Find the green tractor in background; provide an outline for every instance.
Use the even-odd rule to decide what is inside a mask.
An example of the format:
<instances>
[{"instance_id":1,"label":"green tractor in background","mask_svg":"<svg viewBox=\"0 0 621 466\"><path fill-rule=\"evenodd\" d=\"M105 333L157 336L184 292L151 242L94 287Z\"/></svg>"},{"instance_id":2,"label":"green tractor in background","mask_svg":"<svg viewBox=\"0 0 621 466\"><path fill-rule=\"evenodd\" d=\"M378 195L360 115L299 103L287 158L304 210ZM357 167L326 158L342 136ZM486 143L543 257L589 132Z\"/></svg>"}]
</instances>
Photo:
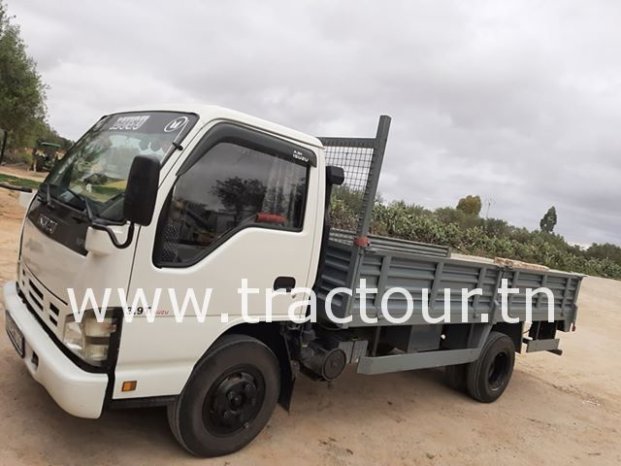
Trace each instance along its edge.
<instances>
[{"instance_id":1,"label":"green tractor in background","mask_svg":"<svg viewBox=\"0 0 621 466\"><path fill-rule=\"evenodd\" d=\"M32 160L30 169L35 172L41 172L45 171L49 172L60 158L59 150L61 149L61 145L50 142L38 140L32 152Z\"/></svg>"}]
</instances>

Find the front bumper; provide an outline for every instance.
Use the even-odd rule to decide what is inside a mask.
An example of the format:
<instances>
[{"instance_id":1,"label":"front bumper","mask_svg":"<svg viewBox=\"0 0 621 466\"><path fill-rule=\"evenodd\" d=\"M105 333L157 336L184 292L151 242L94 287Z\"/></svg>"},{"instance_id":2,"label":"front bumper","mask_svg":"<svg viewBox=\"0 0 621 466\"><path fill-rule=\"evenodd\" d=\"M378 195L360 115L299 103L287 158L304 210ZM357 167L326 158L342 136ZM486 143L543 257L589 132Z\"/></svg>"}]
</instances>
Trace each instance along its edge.
<instances>
[{"instance_id":1,"label":"front bumper","mask_svg":"<svg viewBox=\"0 0 621 466\"><path fill-rule=\"evenodd\" d=\"M97 418L101 415L108 383L108 374L88 372L78 367L63 353L30 312L19 296L15 282L9 282L4 285L4 304L6 311L12 318L24 337L25 345L24 363L35 380L45 387L48 392L58 405L67 412L75 416L85 418ZM38 359L38 363L33 362L33 353Z\"/></svg>"}]
</instances>

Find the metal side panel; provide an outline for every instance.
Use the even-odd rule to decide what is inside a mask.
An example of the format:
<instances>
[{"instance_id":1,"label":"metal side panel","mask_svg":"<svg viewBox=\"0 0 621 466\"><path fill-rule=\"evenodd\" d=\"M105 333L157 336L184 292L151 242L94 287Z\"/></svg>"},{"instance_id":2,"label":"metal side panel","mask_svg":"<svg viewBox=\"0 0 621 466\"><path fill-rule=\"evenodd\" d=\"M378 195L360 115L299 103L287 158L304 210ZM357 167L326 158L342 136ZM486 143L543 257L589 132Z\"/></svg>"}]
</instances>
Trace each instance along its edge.
<instances>
[{"instance_id":1,"label":"metal side panel","mask_svg":"<svg viewBox=\"0 0 621 466\"><path fill-rule=\"evenodd\" d=\"M450 289L450 311L452 323L460 323L462 319L461 313L462 289L471 291L479 287L483 291L482 295L475 295L468 298L468 309L467 322L474 323L483 322L482 315L487 315L491 321L495 306L495 298L502 269L492 264L423 255L387 253L381 254L374 251L366 251L360 265L360 279L365 279L368 288L376 288L378 293L369 293L364 303L357 294L351 301L351 311L353 319L350 327L374 325L363 321L362 316L362 306L366 306L366 316L378 318L377 326L392 325L382 311L382 300L387 299L387 309L393 319L400 319L405 317L408 305L407 298L400 293L393 293L389 298L384 298L386 291L393 288L403 288L413 297L413 312L411 317L399 325L427 325L422 313L424 292L428 294L429 314L434 318L442 316L444 312L444 303L445 289Z\"/></svg>"},{"instance_id":2,"label":"metal side panel","mask_svg":"<svg viewBox=\"0 0 621 466\"><path fill-rule=\"evenodd\" d=\"M576 305L582 276L552 271L543 271L516 269L505 270L503 278L507 278L509 287L521 289L519 293L511 295L509 299L509 312L512 317L517 317L521 320L526 320L527 295L526 289L548 288L553 294L553 307L554 320L564 322L563 328L569 329L571 323L575 322L576 314ZM533 296L532 305L532 321L548 321L548 299L545 293L539 293Z\"/></svg>"},{"instance_id":3,"label":"metal side panel","mask_svg":"<svg viewBox=\"0 0 621 466\"><path fill-rule=\"evenodd\" d=\"M418 353L409 353L375 357L362 357L359 362L357 370L358 373L368 375L420 369L438 367L472 362L478 358L481 350L480 348L434 351Z\"/></svg>"},{"instance_id":4,"label":"metal side panel","mask_svg":"<svg viewBox=\"0 0 621 466\"><path fill-rule=\"evenodd\" d=\"M520 293L509 295L509 316L523 321L527 320L527 297L526 288L535 289L545 287L550 290L554 299L553 319L561 324L558 328L567 332L576 319L576 304L582 276L559 272L507 268L492 263L458 259L427 254L415 254L405 251L381 250L370 248L363 249L346 243L343 231L337 231L335 235L341 239L329 241L326 264L318 294L320 319L326 317L324 310L325 298L331 290L337 287L345 287L351 289L355 295L351 298L345 294L335 295L333 310L337 317L347 317L351 315L352 321L345 327L378 326L393 325L381 311L381 303L387 290L398 287L407 290L413 298L413 313L409 320L401 321L398 325L422 325L427 324L423 317L423 292L427 289L430 317L440 317L444 312L445 289L450 289L450 323L461 323L462 288L468 291L481 288L482 294L468 297L468 311L466 323L482 323L486 317L491 322L499 321L498 305L500 298L498 291L502 279L507 279L509 288L520 288ZM533 295L532 306L532 321L548 321L548 298L543 292ZM406 297L399 293L394 293L388 298L388 310L393 320L405 316L408 304ZM367 288L378 291L368 293L364 302L356 292L361 279L365 279ZM377 322L363 321L363 305L368 318L377 318Z\"/></svg>"},{"instance_id":5,"label":"metal side panel","mask_svg":"<svg viewBox=\"0 0 621 466\"><path fill-rule=\"evenodd\" d=\"M369 246L368 250L380 253L409 254L427 255L439 257L450 257L450 248L446 246L399 239L374 235L368 235L369 242ZM330 232L330 241L337 242L346 245L353 244L355 234L351 231L339 229L335 229Z\"/></svg>"}]
</instances>

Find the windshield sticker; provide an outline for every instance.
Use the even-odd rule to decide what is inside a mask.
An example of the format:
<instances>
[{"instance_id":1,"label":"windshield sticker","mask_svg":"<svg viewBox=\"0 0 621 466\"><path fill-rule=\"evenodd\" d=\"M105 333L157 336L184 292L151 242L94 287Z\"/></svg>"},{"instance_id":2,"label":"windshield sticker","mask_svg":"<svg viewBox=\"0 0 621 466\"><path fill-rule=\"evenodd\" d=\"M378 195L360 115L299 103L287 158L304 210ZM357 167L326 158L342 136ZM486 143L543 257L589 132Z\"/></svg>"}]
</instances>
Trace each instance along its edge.
<instances>
[{"instance_id":1,"label":"windshield sticker","mask_svg":"<svg viewBox=\"0 0 621 466\"><path fill-rule=\"evenodd\" d=\"M145 122L149 119L149 115L145 115L143 116L127 116L119 117L109 129L110 130L114 130L135 131L142 127Z\"/></svg>"},{"instance_id":2,"label":"windshield sticker","mask_svg":"<svg viewBox=\"0 0 621 466\"><path fill-rule=\"evenodd\" d=\"M176 118L168 123L164 128L164 132L168 133L171 132L179 131L180 129L184 128L187 123L188 123L189 119L187 116L183 116Z\"/></svg>"}]
</instances>

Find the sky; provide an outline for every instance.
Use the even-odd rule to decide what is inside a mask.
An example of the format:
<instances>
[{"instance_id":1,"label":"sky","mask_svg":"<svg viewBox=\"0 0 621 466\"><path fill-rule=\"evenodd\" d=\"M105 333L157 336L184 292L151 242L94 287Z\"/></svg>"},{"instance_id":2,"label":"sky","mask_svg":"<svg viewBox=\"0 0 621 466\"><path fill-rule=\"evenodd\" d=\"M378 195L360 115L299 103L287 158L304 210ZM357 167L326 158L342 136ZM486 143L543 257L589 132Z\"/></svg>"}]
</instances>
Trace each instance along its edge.
<instances>
[{"instance_id":1,"label":"sky","mask_svg":"<svg viewBox=\"0 0 621 466\"><path fill-rule=\"evenodd\" d=\"M385 200L401 199L430 208L453 206L466 194L479 194L484 202L482 213L534 230L549 207L555 205L558 216L556 231L577 244L612 242L621 245L621 2L609 1L346 1L197 1L125 0L91 1L7 0L8 9L22 29L22 34L47 86L49 122L62 135L75 140L102 115L115 110L160 103L212 103L242 111L318 136L374 136L379 114L389 114L393 118L379 190Z\"/></svg>"}]
</instances>

